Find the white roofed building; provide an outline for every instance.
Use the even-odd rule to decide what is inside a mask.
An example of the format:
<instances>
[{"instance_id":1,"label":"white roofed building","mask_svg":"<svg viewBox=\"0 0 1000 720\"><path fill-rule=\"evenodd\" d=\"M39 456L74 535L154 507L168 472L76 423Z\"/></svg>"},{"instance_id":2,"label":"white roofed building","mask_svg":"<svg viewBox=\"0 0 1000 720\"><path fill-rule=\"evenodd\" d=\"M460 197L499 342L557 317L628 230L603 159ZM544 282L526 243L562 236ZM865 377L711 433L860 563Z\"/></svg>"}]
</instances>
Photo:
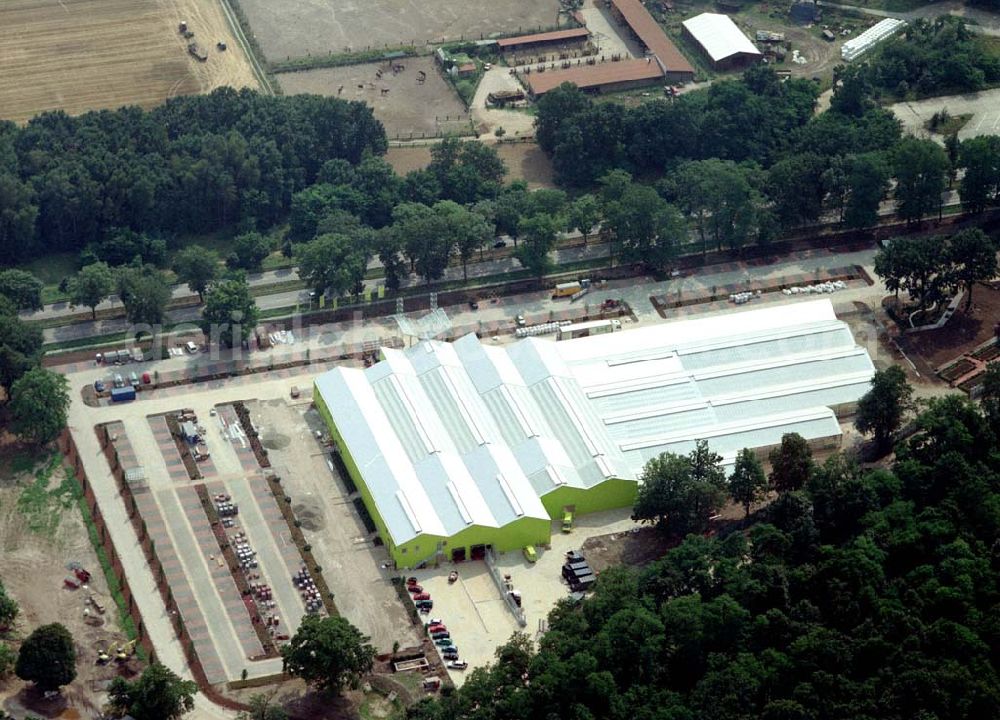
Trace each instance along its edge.
<instances>
[{"instance_id":1,"label":"white roofed building","mask_svg":"<svg viewBox=\"0 0 1000 720\"><path fill-rule=\"evenodd\" d=\"M730 68L759 61L763 56L759 49L752 42L737 26L729 16L715 13L703 13L682 22L683 33L698 46L707 56L714 68L719 69Z\"/></svg>"},{"instance_id":2,"label":"white roofed building","mask_svg":"<svg viewBox=\"0 0 1000 720\"><path fill-rule=\"evenodd\" d=\"M548 542L551 524L568 506L580 513L631 505L644 463L663 452L687 453L702 438L731 465L740 448L749 447L763 451L778 444L783 434L796 431L816 446L838 447L841 433L836 413L850 409L867 390L874 370L867 352L855 343L848 325L836 319L828 299L701 319L686 320L564 341L531 337L503 347L481 343L473 334L451 343L426 340L407 350L383 349L383 361L367 369L337 368L316 379L314 398L379 531L399 568L426 561L475 557L486 545L502 551Z\"/></svg>"}]
</instances>

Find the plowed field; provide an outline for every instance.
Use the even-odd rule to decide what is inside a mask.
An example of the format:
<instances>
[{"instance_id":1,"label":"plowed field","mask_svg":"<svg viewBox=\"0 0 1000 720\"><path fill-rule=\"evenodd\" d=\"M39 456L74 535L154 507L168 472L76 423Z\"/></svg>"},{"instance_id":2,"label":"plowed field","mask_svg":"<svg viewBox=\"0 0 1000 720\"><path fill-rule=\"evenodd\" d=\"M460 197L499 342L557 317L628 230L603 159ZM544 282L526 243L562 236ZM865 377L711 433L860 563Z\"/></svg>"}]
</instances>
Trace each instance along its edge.
<instances>
[{"instance_id":1,"label":"plowed field","mask_svg":"<svg viewBox=\"0 0 1000 720\"><path fill-rule=\"evenodd\" d=\"M1 0L0 15L0 118L23 121L45 110L63 109L70 114L134 104L149 107L173 96L206 92L223 85L257 87L248 61L231 34L217 0ZM187 54L187 42L178 32L178 23L185 19L196 40L210 55L203 64ZM215 48L218 41L226 42L229 50L222 52Z\"/></svg>"}]
</instances>

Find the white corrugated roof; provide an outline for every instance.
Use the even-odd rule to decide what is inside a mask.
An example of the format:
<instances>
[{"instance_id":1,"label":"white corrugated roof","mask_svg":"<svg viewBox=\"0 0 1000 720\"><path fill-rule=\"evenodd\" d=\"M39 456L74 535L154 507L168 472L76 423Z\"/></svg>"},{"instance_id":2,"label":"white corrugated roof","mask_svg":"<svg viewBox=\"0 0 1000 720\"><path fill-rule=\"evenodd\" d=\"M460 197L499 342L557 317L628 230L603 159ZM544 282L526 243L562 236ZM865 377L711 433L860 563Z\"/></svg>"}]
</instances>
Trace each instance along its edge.
<instances>
[{"instance_id":1,"label":"white corrugated roof","mask_svg":"<svg viewBox=\"0 0 1000 720\"><path fill-rule=\"evenodd\" d=\"M713 60L717 62L740 53L761 56L760 52L751 41L736 25L729 16L715 13L704 13L683 22L683 26L696 40Z\"/></svg>"},{"instance_id":2,"label":"white corrugated roof","mask_svg":"<svg viewBox=\"0 0 1000 720\"><path fill-rule=\"evenodd\" d=\"M830 300L822 299L705 318L662 323L644 328L563 341L532 337L505 347L484 346L472 333L450 344L427 340L405 351L386 351L386 361L366 370L337 368L315 381L397 545L423 534L450 536L472 524L498 528L523 516L548 518L540 497L564 485L588 489L610 477L637 478L648 459L664 452L687 452L697 439L707 439L729 464L741 448L775 445L786 432L798 432L808 439L839 435L839 425L830 407L855 401L867 390L874 368L866 351L856 345L848 325L836 319Z\"/></svg>"}]
</instances>

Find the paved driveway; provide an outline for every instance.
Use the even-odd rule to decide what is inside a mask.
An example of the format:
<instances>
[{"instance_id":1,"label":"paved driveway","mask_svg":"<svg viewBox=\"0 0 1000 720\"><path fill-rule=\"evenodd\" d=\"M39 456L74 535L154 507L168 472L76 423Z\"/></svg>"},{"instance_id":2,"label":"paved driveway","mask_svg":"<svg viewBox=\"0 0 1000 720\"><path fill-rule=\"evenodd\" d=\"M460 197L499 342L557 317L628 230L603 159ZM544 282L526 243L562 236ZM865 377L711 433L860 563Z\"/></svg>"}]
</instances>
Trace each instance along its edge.
<instances>
[{"instance_id":1,"label":"paved driveway","mask_svg":"<svg viewBox=\"0 0 1000 720\"><path fill-rule=\"evenodd\" d=\"M925 125L935 113L945 110L953 116L968 114L974 115L960 131L958 135L961 140L982 135L1000 134L1000 88L981 92L925 99L920 101L898 103L890 107L892 112L901 120L906 130L917 135L926 134Z\"/></svg>"}]
</instances>

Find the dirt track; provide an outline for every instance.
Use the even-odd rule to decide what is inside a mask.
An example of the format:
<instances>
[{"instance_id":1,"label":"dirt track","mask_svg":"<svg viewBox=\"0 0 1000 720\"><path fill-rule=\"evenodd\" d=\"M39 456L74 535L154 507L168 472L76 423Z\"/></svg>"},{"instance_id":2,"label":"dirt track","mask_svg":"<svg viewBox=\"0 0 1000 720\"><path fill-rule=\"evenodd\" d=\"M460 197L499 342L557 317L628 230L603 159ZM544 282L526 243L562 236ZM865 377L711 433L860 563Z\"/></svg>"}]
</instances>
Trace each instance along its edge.
<instances>
[{"instance_id":1,"label":"dirt track","mask_svg":"<svg viewBox=\"0 0 1000 720\"><path fill-rule=\"evenodd\" d=\"M150 107L169 97L206 92L223 85L257 87L248 61L231 34L216 0L5 0L0 5L0 69L0 117L22 122L42 111L62 109L71 114L132 104ZM200 63L186 53L186 41L177 32L178 22L186 19L197 40L209 53L209 61ZM222 39L229 45L227 52L219 52L214 45Z\"/></svg>"}]
</instances>

